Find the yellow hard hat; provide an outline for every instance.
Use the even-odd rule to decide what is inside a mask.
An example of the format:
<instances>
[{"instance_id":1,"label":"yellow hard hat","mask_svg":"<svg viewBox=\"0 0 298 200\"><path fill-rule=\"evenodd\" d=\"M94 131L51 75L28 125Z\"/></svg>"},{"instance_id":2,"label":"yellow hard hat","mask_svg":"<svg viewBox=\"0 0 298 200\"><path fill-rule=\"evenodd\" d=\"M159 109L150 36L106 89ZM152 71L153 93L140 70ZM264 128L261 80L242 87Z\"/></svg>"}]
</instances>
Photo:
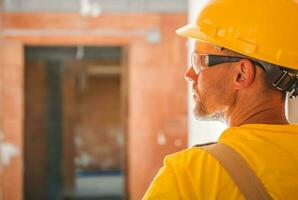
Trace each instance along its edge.
<instances>
[{"instance_id":1,"label":"yellow hard hat","mask_svg":"<svg viewBox=\"0 0 298 200\"><path fill-rule=\"evenodd\" d=\"M298 0L210 0L200 12L194 24L188 25L177 30L178 34L183 36L200 40L215 44L226 48L247 56L291 69L298 70Z\"/></svg>"}]
</instances>

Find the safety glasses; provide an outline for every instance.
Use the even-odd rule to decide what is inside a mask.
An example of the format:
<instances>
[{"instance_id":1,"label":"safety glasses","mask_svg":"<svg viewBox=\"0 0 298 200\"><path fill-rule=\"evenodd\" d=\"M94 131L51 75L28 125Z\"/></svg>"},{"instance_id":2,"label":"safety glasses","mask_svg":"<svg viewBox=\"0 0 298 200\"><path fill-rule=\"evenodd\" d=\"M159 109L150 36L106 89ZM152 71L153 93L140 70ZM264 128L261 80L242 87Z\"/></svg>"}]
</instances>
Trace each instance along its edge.
<instances>
[{"instance_id":1,"label":"safety glasses","mask_svg":"<svg viewBox=\"0 0 298 200\"><path fill-rule=\"evenodd\" d=\"M244 57L240 57L228 56L220 55L204 54L200 54L193 52L191 56L191 65L193 68L196 74L199 74L200 71L207 68L215 66L219 64L226 63L234 62L238 62L242 59L248 59L255 64L263 68L263 66L258 62L257 61L250 58Z\"/></svg>"},{"instance_id":2,"label":"safety glasses","mask_svg":"<svg viewBox=\"0 0 298 200\"><path fill-rule=\"evenodd\" d=\"M290 98L295 98L298 94L298 75L297 71L291 70L278 65L255 59L246 56L240 57L219 55L205 54L199 54L194 52L191 56L191 65L197 76L201 70L218 65L218 64L234 62L238 62L243 59L247 59L251 61L255 65L261 67L264 71L266 75L268 82L272 84L277 89L285 92L289 92Z\"/></svg>"}]
</instances>

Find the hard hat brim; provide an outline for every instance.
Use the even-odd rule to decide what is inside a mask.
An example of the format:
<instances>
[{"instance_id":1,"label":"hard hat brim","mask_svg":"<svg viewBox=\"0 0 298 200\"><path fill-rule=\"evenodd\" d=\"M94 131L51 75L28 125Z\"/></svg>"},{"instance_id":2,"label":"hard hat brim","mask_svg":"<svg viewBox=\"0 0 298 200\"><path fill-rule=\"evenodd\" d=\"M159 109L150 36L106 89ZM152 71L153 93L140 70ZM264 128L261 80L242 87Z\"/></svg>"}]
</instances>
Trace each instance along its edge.
<instances>
[{"instance_id":1,"label":"hard hat brim","mask_svg":"<svg viewBox=\"0 0 298 200\"><path fill-rule=\"evenodd\" d=\"M197 40L227 48L234 51L244 55L269 62L273 64L279 65L284 67L289 68L296 70L298 70L298 63L295 64L291 63L286 64L282 65L284 63L281 63L274 58L270 57L266 59L262 58L265 56L261 56L257 54L249 53L248 53L250 49L250 45L249 42L247 48L245 48L243 41L241 41L242 43L237 42L228 40L227 39L223 40L220 38L211 37L208 35L202 32L200 28L195 24L189 24L187 25L182 27L176 30L176 33L181 36L184 37ZM284 62L286 62L286 58Z\"/></svg>"},{"instance_id":2,"label":"hard hat brim","mask_svg":"<svg viewBox=\"0 0 298 200\"><path fill-rule=\"evenodd\" d=\"M221 46L224 45L220 43L220 42L213 39L206 34L201 31L199 27L195 24L189 24L176 30L176 33L180 36L188 38L202 41L208 43L212 43L212 44Z\"/></svg>"},{"instance_id":3,"label":"hard hat brim","mask_svg":"<svg viewBox=\"0 0 298 200\"><path fill-rule=\"evenodd\" d=\"M189 24L185 26L180 28L177 30L176 31L177 34L184 37L196 39L201 40L206 40L207 38L207 36L200 31L198 26L195 24Z\"/></svg>"}]
</instances>

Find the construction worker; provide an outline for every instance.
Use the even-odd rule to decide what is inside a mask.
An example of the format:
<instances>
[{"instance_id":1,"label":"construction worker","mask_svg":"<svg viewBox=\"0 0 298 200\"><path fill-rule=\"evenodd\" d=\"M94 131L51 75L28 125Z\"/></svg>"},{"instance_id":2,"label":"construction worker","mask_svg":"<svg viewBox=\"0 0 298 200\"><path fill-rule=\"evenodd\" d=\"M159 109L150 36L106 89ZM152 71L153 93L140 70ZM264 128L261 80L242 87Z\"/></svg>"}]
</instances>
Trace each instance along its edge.
<instances>
[{"instance_id":1,"label":"construction worker","mask_svg":"<svg viewBox=\"0 0 298 200\"><path fill-rule=\"evenodd\" d=\"M193 147L166 157L162 167L144 196L143 200L174 200L178 199L187 200L194 200L198 199L209 200L271 199L290 200L298 199L298 124L289 124L285 115L285 105L286 93L291 98L295 98L298 94L298 0L210 0L199 13L194 24L188 25L177 30L178 34L195 40L194 52L191 57L191 64L186 73L186 78L192 82L195 104L194 113L198 118L209 119L221 119L225 120L229 128L223 132L216 144Z\"/></svg>"}]
</instances>

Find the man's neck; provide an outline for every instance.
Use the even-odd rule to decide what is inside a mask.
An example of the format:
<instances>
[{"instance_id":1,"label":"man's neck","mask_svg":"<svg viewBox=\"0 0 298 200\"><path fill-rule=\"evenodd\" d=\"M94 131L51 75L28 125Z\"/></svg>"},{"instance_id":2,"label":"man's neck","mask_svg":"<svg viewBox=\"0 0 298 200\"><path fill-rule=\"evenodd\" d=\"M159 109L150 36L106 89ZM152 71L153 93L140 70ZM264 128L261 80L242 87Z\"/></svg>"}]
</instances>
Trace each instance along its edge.
<instances>
[{"instance_id":1,"label":"man's neck","mask_svg":"<svg viewBox=\"0 0 298 200\"><path fill-rule=\"evenodd\" d=\"M237 103L231 113L227 117L227 123L229 127L238 126L246 124L279 124L281 125L288 124L285 114L284 101L279 98L274 98L259 100L257 98L253 100L238 101L242 103Z\"/></svg>"}]
</instances>

